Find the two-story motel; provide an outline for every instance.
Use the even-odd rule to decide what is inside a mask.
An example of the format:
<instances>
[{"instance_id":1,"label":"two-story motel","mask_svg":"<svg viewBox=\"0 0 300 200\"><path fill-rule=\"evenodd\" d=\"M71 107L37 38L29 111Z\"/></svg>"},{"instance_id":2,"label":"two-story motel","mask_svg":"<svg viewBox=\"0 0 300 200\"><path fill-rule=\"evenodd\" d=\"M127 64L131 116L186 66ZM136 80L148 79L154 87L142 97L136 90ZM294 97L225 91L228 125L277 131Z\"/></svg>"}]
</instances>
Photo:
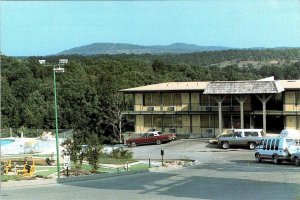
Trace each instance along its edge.
<instances>
[{"instance_id":1,"label":"two-story motel","mask_svg":"<svg viewBox=\"0 0 300 200\"><path fill-rule=\"evenodd\" d=\"M172 82L156 84L120 90L126 95L133 95L134 99L134 107L123 112L123 114L132 115L135 120L135 133L143 133L153 129L168 132L176 132L178 136L187 137L214 137L227 129L234 128L262 128L268 133L278 133L285 128L300 129L300 80L275 80L271 77L265 79L249 81L225 81L203 82Z\"/></svg>"}]
</instances>

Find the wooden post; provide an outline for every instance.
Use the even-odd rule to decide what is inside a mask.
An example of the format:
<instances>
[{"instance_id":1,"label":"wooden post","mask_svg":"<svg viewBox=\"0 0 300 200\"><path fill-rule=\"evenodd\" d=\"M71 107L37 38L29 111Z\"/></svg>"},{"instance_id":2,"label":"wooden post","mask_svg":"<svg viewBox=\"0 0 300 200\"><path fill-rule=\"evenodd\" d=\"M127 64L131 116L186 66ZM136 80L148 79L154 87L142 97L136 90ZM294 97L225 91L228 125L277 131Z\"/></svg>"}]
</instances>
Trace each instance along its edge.
<instances>
[{"instance_id":1,"label":"wooden post","mask_svg":"<svg viewBox=\"0 0 300 200\"><path fill-rule=\"evenodd\" d=\"M218 104L218 108L219 124L219 133L220 135L223 131L223 125L222 121L223 123L222 110L222 102L225 100L226 96L223 96L223 98L220 94L219 96L217 96L216 95L215 100Z\"/></svg>"},{"instance_id":2,"label":"wooden post","mask_svg":"<svg viewBox=\"0 0 300 200\"><path fill-rule=\"evenodd\" d=\"M240 120L241 124L240 128L243 129L244 129L244 103L247 96L245 96L239 95L241 96L236 95L236 96L233 97L240 103Z\"/></svg>"},{"instance_id":3,"label":"wooden post","mask_svg":"<svg viewBox=\"0 0 300 200\"><path fill-rule=\"evenodd\" d=\"M273 95L271 94L266 97L265 93L264 95L263 93L262 97L258 95L255 96L262 102L263 108L263 129L266 134L266 103L270 100Z\"/></svg>"}]
</instances>

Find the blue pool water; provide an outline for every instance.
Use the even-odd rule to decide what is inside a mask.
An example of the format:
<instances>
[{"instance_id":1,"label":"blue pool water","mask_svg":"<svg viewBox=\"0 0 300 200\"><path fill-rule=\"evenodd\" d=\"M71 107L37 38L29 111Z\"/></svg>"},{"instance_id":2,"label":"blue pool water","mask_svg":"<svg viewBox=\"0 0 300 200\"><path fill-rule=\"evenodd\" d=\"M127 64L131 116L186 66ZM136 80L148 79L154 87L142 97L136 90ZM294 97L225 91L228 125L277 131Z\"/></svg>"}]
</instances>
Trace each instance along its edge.
<instances>
[{"instance_id":1,"label":"blue pool water","mask_svg":"<svg viewBox=\"0 0 300 200\"><path fill-rule=\"evenodd\" d=\"M0 139L0 144L1 146L4 145L10 144L14 142L14 140L8 139L2 139L1 141Z\"/></svg>"}]
</instances>

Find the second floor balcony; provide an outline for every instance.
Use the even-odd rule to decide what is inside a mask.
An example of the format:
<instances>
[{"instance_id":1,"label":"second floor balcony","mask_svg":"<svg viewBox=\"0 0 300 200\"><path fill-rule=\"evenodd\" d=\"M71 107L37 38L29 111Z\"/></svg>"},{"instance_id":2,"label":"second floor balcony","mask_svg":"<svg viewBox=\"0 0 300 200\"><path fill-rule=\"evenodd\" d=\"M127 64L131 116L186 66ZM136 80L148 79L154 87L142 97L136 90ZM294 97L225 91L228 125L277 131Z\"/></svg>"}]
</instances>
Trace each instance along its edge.
<instances>
[{"instance_id":1,"label":"second floor balcony","mask_svg":"<svg viewBox=\"0 0 300 200\"><path fill-rule=\"evenodd\" d=\"M174 105L170 106L162 105L147 106L140 104L135 104L137 105L130 106L125 109L124 112L129 113L171 113L182 112L180 113L189 112L187 113L196 112L218 112L220 108L216 105L204 105L194 104ZM283 109L277 110L279 109L266 109L271 112L271 111L281 114L300 114L300 105L290 104L284 104L282 108ZM222 112L240 112L240 109L241 110L239 105L222 105ZM244 112L258 112L262 111L262 107L261 109L257 108L253 109L251 105L244 105Z\"/></svg>"},{"instance_id":2,"label":"second floor balcony","mask_svg":"<svg viewBox=\"0 0 300 200\"><path fill-rule=\"evenodd\" d=\"M136 105L126 108L126 111L139 112L186 112L218 112L218 106L207 106L196 104L188 104L184 105L180 105L168 106L163 105L159 106L150 106L140 105ZM237 105L231 106L226 105L222 106L222 111L235 112L239 112L240 110L240 106L235 106Z\"/></svg>"}]
</instances>

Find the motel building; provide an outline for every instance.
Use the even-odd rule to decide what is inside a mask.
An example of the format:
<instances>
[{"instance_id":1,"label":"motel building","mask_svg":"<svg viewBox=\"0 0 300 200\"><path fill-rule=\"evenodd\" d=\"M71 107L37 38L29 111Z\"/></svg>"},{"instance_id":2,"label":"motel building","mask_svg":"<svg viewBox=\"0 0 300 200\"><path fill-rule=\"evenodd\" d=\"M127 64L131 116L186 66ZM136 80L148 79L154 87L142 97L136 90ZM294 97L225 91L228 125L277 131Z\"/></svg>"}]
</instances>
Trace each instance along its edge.
<instances>
[{"instance_id":1,"label":"motel building","mask_svg":"<svg viewBox=\"0 0 300 200\"><path fill-rule=\"evenodd\" d=\"M125 98L134 98L134 104L132 108L127 108L123 114L134 119L135 134L146 133L150 130L160 130L166 132L172 132L176 133L178 137L187 138L195 138L200 137L207 138L214 137L227 130L233 128L259 128L264 129L266 133L278 133L283 129L296 129L300 130L300 80L275 80L271 77L259 80L233 81L197 82L172 82L156 84L120 90L125 96Z\"/></svg>"}]
</instances>

